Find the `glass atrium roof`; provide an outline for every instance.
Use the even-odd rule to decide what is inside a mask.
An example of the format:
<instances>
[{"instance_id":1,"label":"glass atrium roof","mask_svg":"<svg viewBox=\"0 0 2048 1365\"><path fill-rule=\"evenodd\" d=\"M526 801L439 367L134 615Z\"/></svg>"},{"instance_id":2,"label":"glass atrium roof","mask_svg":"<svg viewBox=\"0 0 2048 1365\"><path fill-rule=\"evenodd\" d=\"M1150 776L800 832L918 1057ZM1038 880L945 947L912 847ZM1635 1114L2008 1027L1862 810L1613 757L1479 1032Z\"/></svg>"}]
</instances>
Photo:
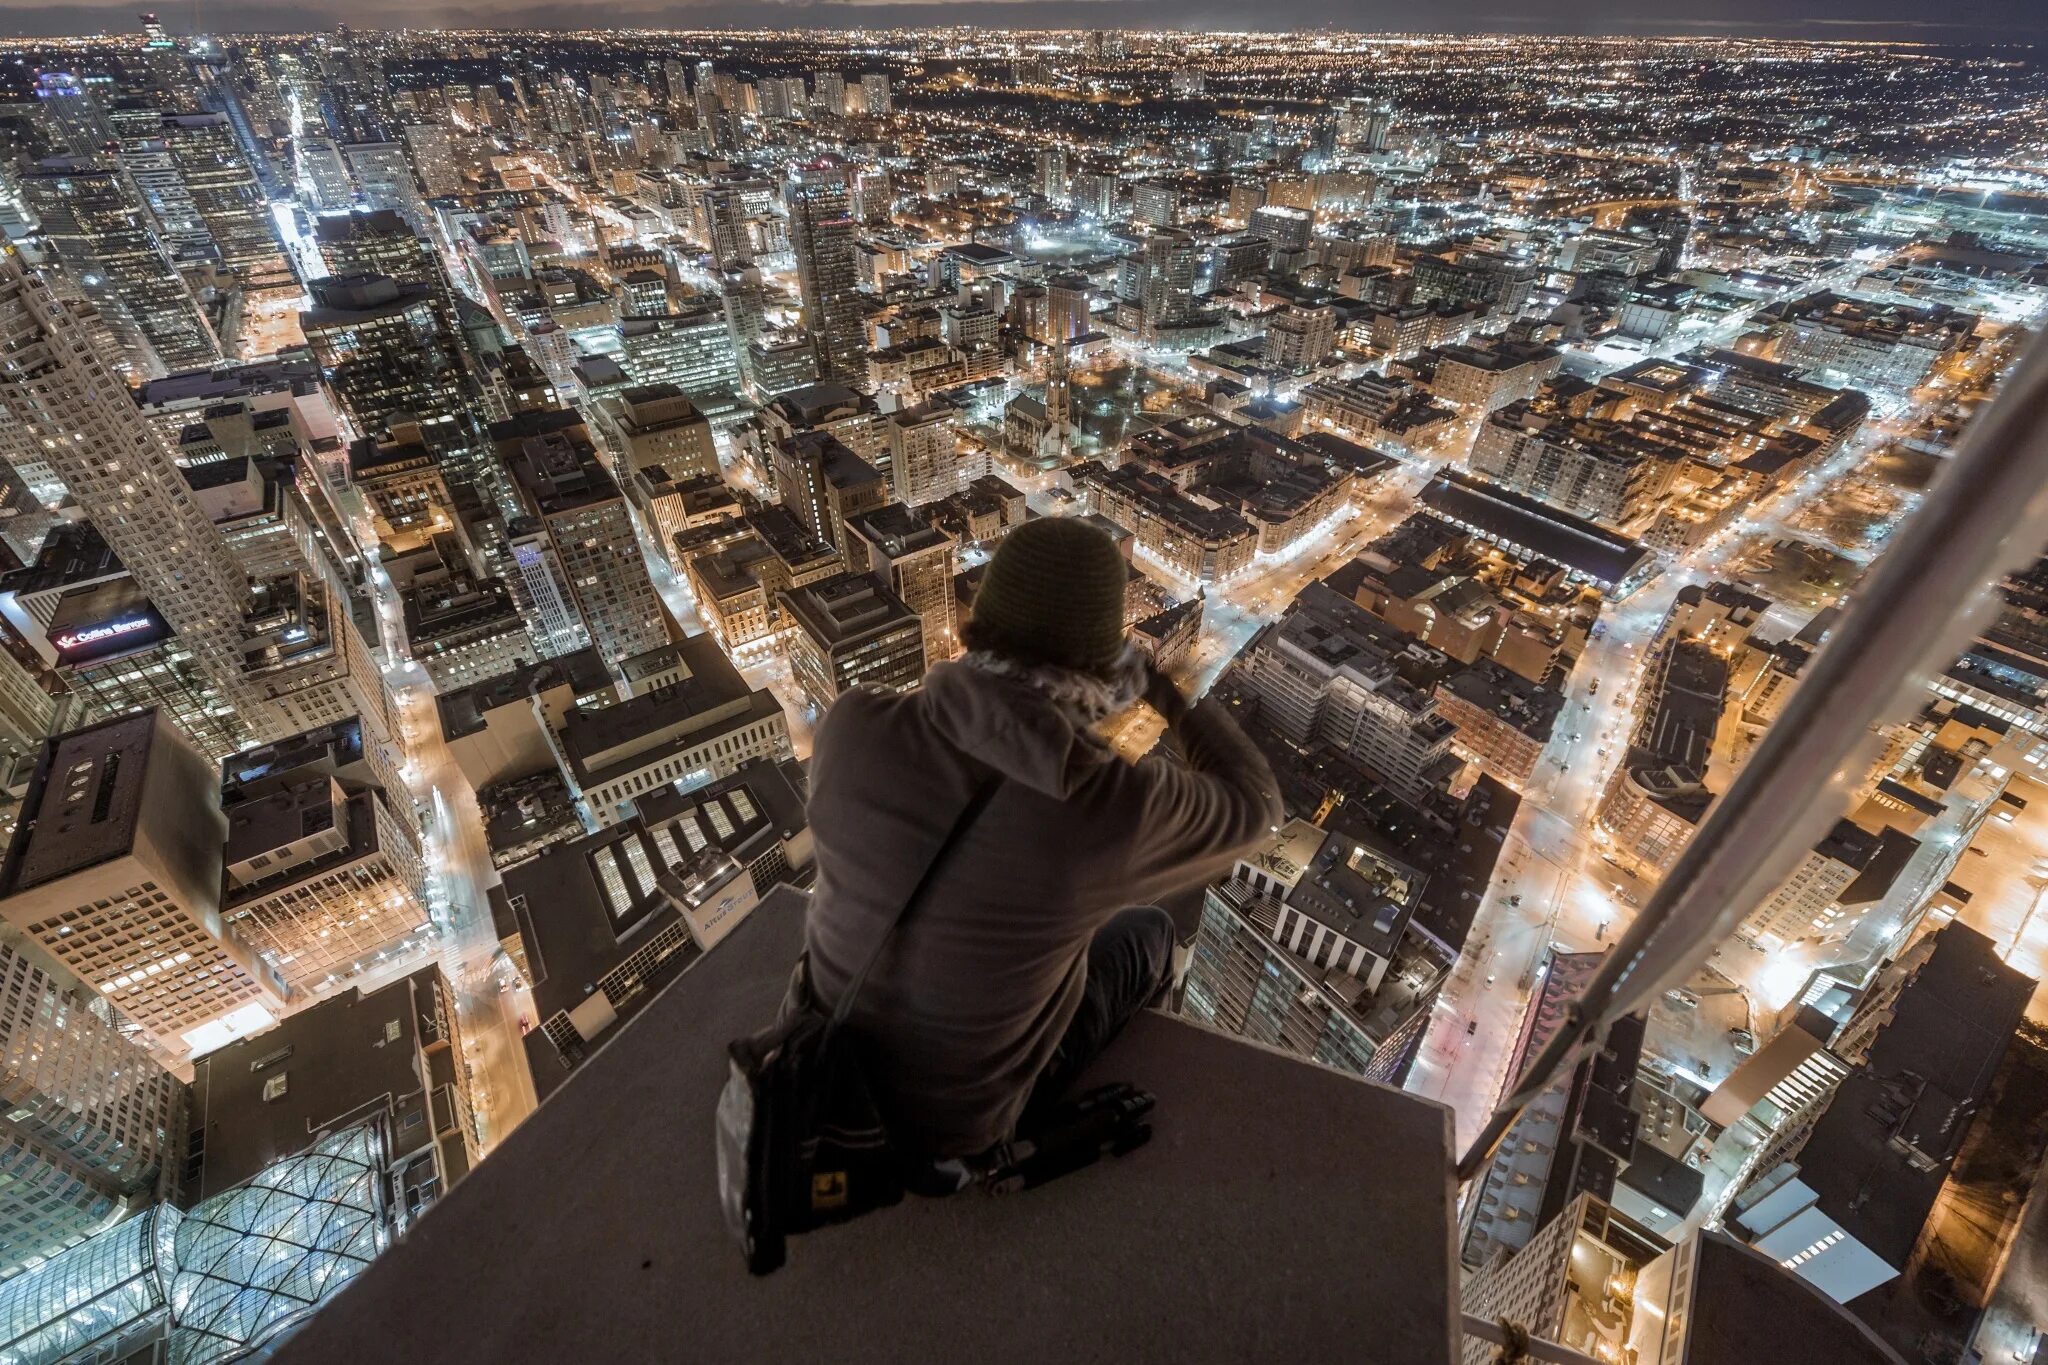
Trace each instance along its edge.
<instances>
[{"instance_id":1,"label":"glass atrium roof","mask_svg":"<svg viewBox=\"0 0 2048 1365\"><path fill-rule=\"evenodd\" d=\"M179 1224L176 1239L176 1272L169 1295L172 1319L170 1365L193 1365L232 1358L324 1301L368 1265L384 1246L383 1205L379 1185L384 1147L374 1127L364 1125L334 1133L300 1155L274 1163L255 1178L194 1208Z\"/></svg>"},{"instance_id":2,"label":"glass atrium roof","mask_svg":"<svg viewBox=\"0 0 2048 1365\"><path fill-rule=\"evenodd\" d=\"M65 1359L138 1326L163 1309L172 1257L171 1246L181 1217L175 1208L163 1206L122 1222L0 1284L0 1365L40 1365Z\"/></svg>"},{"instance_id":3,"label":"glass atrium roof","mask_svg":"<svg viewBox=\"0 0 2048 1365\"><path fill-rule=\"evenodd\" d=\"M115 1225L0 1285L0 1365L56 1365L141 1328L166 1330L169 1365L201 1365L235 1358L317 1307L361 1271L387 1245L387 1216L380 1181L385 1155L381 1131L371 1124L332 1133L305 1152L273 1164L247 1183L222 1193L184 1215L166 1204Z\"/></svg>"}]
</instances>

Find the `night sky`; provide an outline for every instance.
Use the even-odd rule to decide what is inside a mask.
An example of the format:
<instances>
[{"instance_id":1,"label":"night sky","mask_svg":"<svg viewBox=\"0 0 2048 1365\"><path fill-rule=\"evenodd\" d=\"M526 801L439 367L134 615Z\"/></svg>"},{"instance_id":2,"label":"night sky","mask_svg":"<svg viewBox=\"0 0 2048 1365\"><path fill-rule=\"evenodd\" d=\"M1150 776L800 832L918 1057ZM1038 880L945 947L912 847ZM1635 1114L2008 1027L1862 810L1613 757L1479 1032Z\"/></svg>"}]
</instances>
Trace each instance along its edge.
<instances>
[{"instance_id":1,"label":"night sky","mask_svg":"<svg viewBox=\"0 0 2048 1365\"><path fill-rule=\"evenodd\" d=\"M170 29L220 32L328 27L339 20L366 27L429 26L569 27L630 25L755 27L770 24L846 27L861 25L978 23L998 27L1338 28L1361 31L1461 31L1687 35L1709 33L1767 36L1971 43L2048 40L2048 0L1624 0L1257 0L958 0L929 3L774 3L705 0L701 3L533 3L529 0L420 0L198 0L170 0L160 6ZM34 0L0 0L0 33L44 35L131 29L137 3L47 4Z\"/></svg>"}]
</instances>

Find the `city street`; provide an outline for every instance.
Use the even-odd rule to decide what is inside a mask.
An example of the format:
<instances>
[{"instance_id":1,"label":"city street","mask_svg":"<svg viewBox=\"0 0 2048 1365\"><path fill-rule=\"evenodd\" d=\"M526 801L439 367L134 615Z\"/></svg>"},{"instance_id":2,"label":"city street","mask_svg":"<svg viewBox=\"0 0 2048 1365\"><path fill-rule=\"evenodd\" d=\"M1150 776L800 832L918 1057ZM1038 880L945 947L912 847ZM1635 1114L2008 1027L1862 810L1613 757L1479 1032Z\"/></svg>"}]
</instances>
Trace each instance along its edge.
<instances>
[{"instance_id":1,"label":"city street","mask_svg":"<svg viewBox=\"0 0 2048 1365\"><path fill-rule=\"evenodd\" d=\"M1868 529L1840 553L1866 563L1882 533L1913 494L1892 500L1854 482L1865 460L1909 427L1932 393L1916 405L1887 402L1865 432L1834 460L1749 509L1747 517L1700 549L1673 561L1651 584L1607 608L1566 683L1566 701L1409 1079L1410 1088L1452 1105L1462 1137L1473 1132L1503 1087L1508 1057L1548 951L1592 951L1612 942L1653 889L1609 858L1594 817L1602 792L1626 750L1649 646L1681 587L1720 579L1755 580L1757 554L1781 539L1825 545L1835 525ZM532 1089L519 1044L522 995L500 993L484 889L494 880L472 794L440 744L427 687L407 693L407 754L426 817L446 927L439 954L458 986L487 1130L500 1136L532 1106ZM1309 582L1326 576L1417 509L1419 492L1445 462L1436 451L1406 456L1285 557L1261 560L1223 585L1186 583L1141 550L1138 566L1184 596L1203 592L1202 634L1177 671L1192 692L1204 692L1260 628L1278 617ZM1986 884L1968 911L2037 971L2048 956L2048 918L2035 913L2048 887L2048 801L2031 822L1987 832L1987 862L1962 869ZM785 709L795 754L807 758L817 714L773 641L741 649L735 661L750 684L771 690ZM1744 307L1710 319L1690 319L1669 338L1588 352L1601 368L1734 343L1751 312ZM685 632L705 628L694 598L636 517L643 558L667 608ZM1074 511L1056 473L1021 466L992 446L997 465L1026 491L1040 515ZM1757 1001L1780 990L1788 962L1749 963L1738 956L1721 962ZM1153 380L1175 386L1190 383L1184 362L1141 353L1131 358ZM301 268L317 269L318 255L295 217L278 225ZM1845 287L1864 269L1850 261L1799 289ZM397 607L388 583L376 575L389 638L397 639ZM1466 417L1445 448L1463 452L1478 423ZM414 665L400 662L390 673L396 687L424 680ZM1826 600L1811 596L1787 605L1804 612ZM1840 494L1843 507L1822 511L1822 502Z\"/></svg>"},{"instance_id":2,"label":"city street","mask_svg":"<svg viewBox=\"0 0 2048 1365\"><path fill-rule=\"evenodd\" d=\"M1261 626L1278 617L1306 584L1327 576L1415 510L1417 496L1437 471L1434 466L1419 462L1392 467L1354 499L1350 511L1332 519L1286 557L1256 560L1250 571L1221 585L1206 585L1201 635L1180 668L1180 680L1197 695L1205 691ZM1179 581L1154 560L1140 556L1140 567L1183 594L1192 594L1197 586Z\"/></svg>"},{"instance_id":3,"label":"city street","mask_svg":"<svg viewBox=\"0 0 2048 1365\"><path fill-rule=\"evenodd\" d=\"M476 1109L480 1144L486 1151L534 1110L537 1100L521 1039L521 1018L534 1025L532 1001L508 962L503 963L485 892L497 881L474 792L442 740L430 681L417 662L401 658L385 671L386 683L395 695L405 767L421 817L428 868L430 911L439 934L435 954L454 990ZM390 579L378 568L370 576L387 641L402 640L402 615Z\"/></svg>"},{"instance_id":4,"label":"city street","mask_svg":"<svg viewBox=\"0 0 2048 1365\"><path fill-rule=\"evenodd\" d=\"M500 950L487 901L487 888L497 880L474 793L442 741L432 696L425 686L412 686L402 698L408 755L425 805L432 875L438 877L447 926L441 960L455 991L479 1118L480 1140L487 1150L526 1117L538 1102L521 1040L521 1016L537 1027L532 1001L508 963L499 966Z\"/></svg>"},{"instance_id":5,"label":"city street","mask_svg":"<svg viewBox=\"0 0 2048 1365\"><path fill-rule=\"evenodd\" d=\"M1464 952L1445 988L1406 1087L1453 1106L1461 1140L1470 1139L1499 1095L1526 1005L1549 947L1580 953L1611 942L1650 889L1603 858L1593 816L1600 793L1626 748L1638 675L1648 646L1687 576L1669 572L1605 614L1606 631L1589 642L1568 684L1566 705L1512 827L1492 885L1477 914Z\"/></svg>"},{"instance_id":6,"label":"city street","mask_svg":"<svg viewBox=\"0 0 2048 1365\"><path fill-rule=\"evenodd\" d=\"M1589 642L1569 681L1566 706L1509 835L1490 893L1476 914L1467 946L1442 995L1406 1087L1453 1106L1461 1140L1474 1135L1509 1080L1505 1071L1544 956L1553 945L1566 952L1590 951L1611 943L1653 889L1608 860L1594 816L1600 794L1625 754L1646 653L1680 588L1723 579L1751 548L1782 535L1788 518L1852 474L1887 435L1892 424L1876 422L1829 462L1757 506L1742 521L1669 567L1658 579L1601 614L1605 630Z\"/></svg>"},{"instance_id":7,"label":"city street","mask_svg":"<svg viewBox=\"0 0 2048 1365\"><path fill-rule=\"evenodd\" d=\"M0 1361L421 1358L439 1365L832 1354L1045 1358L1290 1359L1344 1338L1396 1363L1505 1354L1547 1360L2048 1365L2048 440L2048 0L1976 14L1867 0L1616 15L1462 13L1434 34L1340 5L1147 15L1109 5L1031 29L1016 5L785 25L780 15L377 8L102 15L16 0L0 255L8 482L0 491L0 754L10 769L0 957ZM1210 767L1166 734L1167 697L1093 720L1092 687L1054 664L1150 652L1187 697L1240 711L1292 813L1335 833L1186 863L1180 1004L1221 1033L1132 1029L1128 1074L1160 1098L1158 1144L1030 1196L1025 1293L951 1200L799 1242L788 1277L749 1276L779 1245L767 1223L730 1245L733 1119L779 1118L721 1082L784 929L748 908L797 893L821 926L906 858L933 779L885 761L853 774L866 824L825 820L862 701L876 687L983 761L1003 758L943 715L945 679L1022 671L982 715L1002 743L1061 739L1066 715L1132 764ZM1034 1016L1024 938L985 917L904 942L841 1041L906 1064ZM864 1127L917 1164L1005 1136L920 1094L915 1064L876 1071L863 1114L821 1097L810 1128ZM1030 1185L1138 1142L1142 1106L1095 1105L1081 1125L1000 1116ZM1568 1021L1532 1112L1473 1180L1441 1176L1492 1117L1546 988ZM797 1172L813 1211L873 1183L859 1161ZM970 1047L935 1058L951 1092L1015 1069ZM980 830L958 879L1000 877L1009 827ZM428 1019L356 1004L445 979ZM1383 1303L1314 1272L1352 1250ZM1597 961L1622 979L1631 1019L1584 986ZM1116 1273L1137 1254L1164 1267L1146 1303ZM1235 1106L1169 1094L1193 1063Z\"/></svg>"}]
</instances>

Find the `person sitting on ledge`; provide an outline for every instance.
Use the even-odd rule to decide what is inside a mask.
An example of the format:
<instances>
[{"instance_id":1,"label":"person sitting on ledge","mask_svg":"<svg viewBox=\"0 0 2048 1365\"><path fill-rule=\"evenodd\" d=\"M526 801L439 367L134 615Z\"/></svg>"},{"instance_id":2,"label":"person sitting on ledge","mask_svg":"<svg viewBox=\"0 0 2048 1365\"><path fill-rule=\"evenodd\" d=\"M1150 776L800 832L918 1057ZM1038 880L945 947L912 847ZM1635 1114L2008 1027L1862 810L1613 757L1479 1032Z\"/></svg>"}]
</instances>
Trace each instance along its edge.
<instances>
[{"instance_id":1,"label":"person sitting on ledge","mask_svg":"<svg viewBox=\"0 0 2048 1365\"><path fill-rule=\"evenodd\" d=\"M1155 899L1211 880L1277 829L1284 817L1272 768L1216 702L1191 705L1125 635L1126 564L1111 537L1079 519L1039 518L1013 529L994 554L964 630L965 656L935 665L913 692L848 691L834 703L815 734L808 807L817 873L805 927L813 990L827 1011L877 944L955 824L986 785L993 794L936 866L930 890L884 952L854 1003L850 1023L863 1047L893 1139L904 1151L941 1161L989 1154L1050 1108L1138 1011L1160 995L1171 974L1176 930ZM1187 762L1157 755L1127 763L1096 733L1100 723L1143 699L1164 717Z\"/></svg>"}]
</instances>

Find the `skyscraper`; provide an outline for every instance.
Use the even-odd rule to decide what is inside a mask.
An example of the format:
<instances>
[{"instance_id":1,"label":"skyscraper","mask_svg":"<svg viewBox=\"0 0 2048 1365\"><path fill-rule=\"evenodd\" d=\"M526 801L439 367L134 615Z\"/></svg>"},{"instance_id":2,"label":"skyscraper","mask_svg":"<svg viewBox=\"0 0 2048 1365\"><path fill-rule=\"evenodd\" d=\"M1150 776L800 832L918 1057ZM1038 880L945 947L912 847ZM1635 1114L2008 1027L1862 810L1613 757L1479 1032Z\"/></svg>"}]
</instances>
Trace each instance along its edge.
<instances>
[{"instance_id":1,"label":"skyscraper","mask_svg":"<svg viewBox=\"0 0 2048 1365\"><path fill-rule=\"evenodd\" d=\"M1133 218L1135 222L1156 227L1171 227L1180 220L1180 193L1178 188L1170 184L1147 180L1137 184L1133 191Z\"/></svg>"},{"instance_id":2,"label":"skyscraper","mask_svg":"<svg viewBox=\"0 0 2048 1365\"><path fill-rule=\"evenodd\" d=\"M803 78L799 77L771 77L763 79L758 85L761 114L766 119L787 120L797 117L806 102L807 97Z\"/></svg>"},{"instance_id":3,"label":"skyscraper","mask_svg":"<svg viewBox=\"0 0 2048 1365\"><path fill-rule=\"evenodd\" d=\"M0 402L12 420L0 425L0 452L19 465L24 452L39 452L133 577L133 585L104 611L65 622L66 629L52 636L61 668L85 668L146 644L183 652L202 689L176 715L194 742L216 758L252 740L269 740L353 711L387 731L388 697L346 610L338 610L326 581L299 574L264 583L255 592L220 531L197 503L168 446L97 356L80 321L10 249L0 256L0 333L7 354L0 364Z\"/></svg>"},{"instance_id":4,"label":"skyscraper","mask_svg":"<svg viewBox=\"0 0 2048 1365\"><path fill-rule=\"evenodd\" d=\"M0 1277L85 1237L131 1201L155 1193L176 1176L186 1128L184 1087L124 1032L128 1020L54 962L37 961L29 947L0 943L0 1162L11 1178L0 1201Z\"/></svg>"},{"instance_id":5,"label":"skyscraper","mask_svg":"<svg viewBox=\"0 0 2048 1365\"><path fill-rule=\"evenodd\" d=\"M396 141L351 142L342 150L350 175L357 187L357 196L363 206L373 210L395 210L416 226L424 224L425 211L412 166L403 144Z\"/></svg>"},{"instance_id":6,"label":"skyscraper","mask_svg":"<svg viewBox=\"0 0 2048 1365\"><path fill-rule=\"evenodd\" d=\"M173 630L194 652L226 698L237 697L241 675L240 628L247 583L219 534L198 506L164 442L89 345L77 319L10 248L0 254L0 337L4 337L5 357L0 363L0 400L12 420L0 427L0 442L38 449Z\"/></svg>"},{"instance_id":7,"label":"skyscraper","mask_svg":"<svg viewBox=\"0 0 2048 1365\"><path fill-rule=\"evenodd\" d=\"M129 184L134 187L147 211L158 239L174 265L192 266L200 263L211 250L211 237L192 202L163 133L164 116L153 100L125 99L116 101L108 112L108 121L118 140L112 150Z\"/></svg>"},{"instance_id":8,"label":"skyscraper","mask_svg":"<svg viewBox=\"0 0 2048 1365\"><path fill-rule=\"evenodd\" d=\"M525 439L511 462L512 481L524 513L507 527L518 572L515 583L538 626L536 641L552 656L592 645L610 666L669 643L668 619L642 560L624 497L587 440L571 433L554 432Z\"/></svg>"},{"instance_id":9,"label":"skyscraper","mask_svg":"<svg viewBox=\"0 0 2048 1365\"><path fill-rule=\"evenodd\" d=\"M751 266L723 271L721 282L726 322L739 377L751 392L759 393L759 377L755 372L751 348L767 331L764 313L765 293L760 271Z\"/></svg>"},{"instance_id":10,"label":"skyscraper","mask_svg":"<svg viewBox=\"0 0 2048 1365\"><path fill-rule=\"evenodd\" d=\"M193 79L184 50L176 39L169 36L153 11L140 14L143 40L143 62L148 79L168 108L188 108L193 101Z\"/></svg>"},{"instance_id":11,"label":"skyscraper","mask_svg":"<svg viewBox=\"0 0 2048 1365\"><path fill-rule=\"evenodd\" d=\"M633 385L674 384L716 417L733 408L739 379L734 337L723 308L703 307L676 314L627 318L618 325L619 347L618 362Z\"/></svg>"},{"instance_id":12,"label":"skyscraper","mask_svg":"<svg viewBox=\"0 0 2048 1365\"><path fill-rule=\"evenodd\" d=\"M746 226L747 215L742 190L729 186L710 186L701 192L702 210L714 257L720 267L730 269L736 264L751 264L753 257Z\"/></svg>"},{"instance_id":13,"label":"skyscraper","mask_svg":"<svg viewBox=\"0 0 2048 1365\"><path fill-rule=\"evenodd\" d=\"M953 583L956 558L953 537L915 515L899 502L846 518L842 545L851 572L871 574L883 580L922 621L924 655L927 666L951 658L957 650L956 596Z\"/></svg>"},{"instance_id":14,"label":"skyscraper","mask_svg":"<svg viewBox=\"0 0 2048 1365\"><path fill-rule=\"evenodd\" d=\"M58 257L124 349L123 367L147 378L173 371L204 367L220 356L213 332L167 255L143 206L132 196L118 171L91 162L71 161L46 165L21 177L23 196L40 221Z\"/></svg>"},{"instance_id":15,"label":"skyscraper","mask_svg":"<svg viewBox=\"0 0 2048 1365\"><path fill-rule=\"evenodd\" d=\"M792 675L821 710L855 686L899 692L916 688L926 669L922 620L875 574L841 574L822 581L790 589L781 595L782 608L791 621L788 650Z\"/></svg>"},{"instance_id":16,"label":"skyscraper","mask_svg":"<svg viewBox=\"0 0 2048 1365\"><path fill-rule=\"evenodd\" d=\"M722 105L717 93L716 73L712 61L699 61L695 69L692 82L692 94L700 127L709 128L715 121L715 116Z\"/></svg>"},{"instance_id":17,"label":"skyscraper","mask_svg":"<svg viewBox=\"0 0 2048 1365\"><path fill-rule=\"evenodd\" d=\"M978 464L973 457L962 458L957 411L940 399L892 413L886 423L890 454L889 478L897 499L914 508L962 492L974 478L985 472L985 455Z\"/></svg>"},{"instance_id":18,"label":"skyscraper","mask_svg":"<svg viewBox=\"0 0 2048 1365\"><path fill-rule=\"evenodd\" d=\"M438 251L396 210L385 209L324 216L315 221L315 237L329 276L384 275L403 285L425 286L432 291L442 327L451 339L459 335L453 285Z\"/></svg>"},{"instance_id":19,"label":"skyscraper","mask_svg":"<svg viewBox=\"0 0 2048 1365\"><path fill-rule=\"evenodd\" d=\"M819 352L821 377L855 378L864 374L865 335L854 251L855 228L843 166L823 162L793 167L783 190L789 209L791 244L796 258L804 323L811 331Z\"/></svg>"},{"instance_id":20,"label":"skyscraper","mask_svg":"<svg viewBox=\"0 0 2048 1365\"><path fill-rule=\"evenodd\" d=\"M1229 878L1207 887L1184 995L1183 1012L1216 1028L1376 1081L1399 1085L1414 1057L1451 959L1427 934L1412 926L1426 874L1346 836L1298 819L1284 827L1267 848L1239 860Z\"/></svg>"},{"instance_id":21,"label":"skyscraper","mask_svg":"<svg viewBox=\"0 0 2048 1365\"><path fill-rule=\"evenodd\" d=\"M266 957L295 991L360 970L376 952L427 926L424 864L410 816L373 783L344 783L334 775L310 768L283 776L276 786L247 795L227 808L226 883L222 912L237 934Z\"/></svg>"},{"instance_id":22,"label":"skyscraper","mask_svg":"<svg viewBox=\"0 0 2048 1365\"><path fill-rule=\"evenodd\" d=\"M1141 252L1121 258L1118 287L1119 297L1137 306L1146 335L1155 335L1160 328L1169 328L1188 323L1198 311L1194 290L1199 254L1196 242L1188 232L1171 228L1159 230L1147 239Z\"/></svg>"},{"instance_id":23,"label":"skyscraper","mask_svg":"<svg viewBox=\"0 0 2048 1365\"><path fill-rule=\"evenodd\" d=\"M447 327L433 286L399 281L383 274L351 274L312 282L313 307L301 314L301 326L345 412L359 435L378 435L401 413L418 422L428 446L452 460L456 474L477 482L473 412L459 346Z\"/></svg>"},{"instance_id":24,"label":"skyscraper","mask_svg":"<svg viewBox=\"0 0 2048 1365\"><path fill-rule=\"evenodd\" d=\"M814 111L822 117L835 118L845 115L847 109L845 78L837 71L814 72L812 83L812 102Z\"/></svg>"},{"instance_id":25,"label":"skyscraper","mask_svg":"<svg viewBox=\"0 0 2048 1365\"><path fill-rule=\"evenodd\" d=\"M1039 149L1036 155L1036 187L1039 194L1049 201L1057 204L1066 202L1068 194L1068 162L1066 148L1056 143Z\"/></svg>"},{"instance_id":26,"label":"skyscraper","mask_svg":"<svg viewBox=\"0 0 2048 1365\"><path fill-rule=\"evenodd\" d=\"M333 138L322 135L294 137L293 146L300 198L311 208L318 211L336 211L348 209L353 204L353 189L341 151Z\"/></svg>"},{"instance_id":27,"label":"skyscraper","mask_svg":"<svg viewBox=\"0 0 2048 1365\"><path fill-rule=\"evenodd\" d=\"M82 727L48 741L23 803L21 822L0 872L0 917L89 985L173 1056L185 1050L181 1035L250 1005L280 1009L285 991L278 976L223 926L220 917L225 827L216 768L152 711Z\"/></svg>"},{"instance_id":28,"label":"skyscraper","mask_svg":"<svg viewBox=\"0 0 2048 1365\"><path fill-rule=\"evenodd\" d=\"M883 507L890 498L884 474L827 430L803 431L775 441L770 452L774 482L781 502L805 528L833 548L842 548L848 517Z\"/></svg>"},{"instance_id":29,"label":"skyscraper","mask_svg":"<svg viewBox=\"0 0 2048 1365\"><path fill-rule=\"evenodd\" d=\"M281 267L280 248L262 191L226 116L218 113L174 113L164 115L160 129L193 207L207 231L223 265L241 272L258 272Z\"/></svg>"},{"instance_id":30,"label":"skyscraper","mask_svg":"<svg viewBox=\"0 0 2048 1365\"><path fill-rule=\"evenodd\" d=\"M1072 341L1091 329L1090 312L1090 281L1085 274L1067 273L1054 276L1047 281L1046 324L1044 340L1050 344Z\"/></svg>"},{"instance_id":31,"label":"skyscraper","mask_svg":"<svg viewBox=\"0 0 2048 1365\"><path fill-rule=\"evenodd\" d=\"M114 136L96 94L72 72L44 71L35 77L36 110L52 144L70 156L87 157L98 155Z\"/></svg>"},{"instance_id":32,"label":"skyscraper","mask_svg":"<svg viewBox=\"0 0 2048 1365\"><path fill-rule=\"evenodd\" d=\"M440 124L415 124L404 127L402 136L424 192L430 197L454 194L462 188L461 173L454 154L449 128Z\"/></svg>"},{"instance_id":33,"label":"skyscraper","mask_svg":"<svg viewBox=\"0 0 2048 1365\"><path fill-rule=\"evenodd\" d=\"M1394 119L1392 107L1353 97L1339 113L1338 134L1341 140L1369 152L1381 152L1387 148Z\"/></svg>"}]
</instances>

